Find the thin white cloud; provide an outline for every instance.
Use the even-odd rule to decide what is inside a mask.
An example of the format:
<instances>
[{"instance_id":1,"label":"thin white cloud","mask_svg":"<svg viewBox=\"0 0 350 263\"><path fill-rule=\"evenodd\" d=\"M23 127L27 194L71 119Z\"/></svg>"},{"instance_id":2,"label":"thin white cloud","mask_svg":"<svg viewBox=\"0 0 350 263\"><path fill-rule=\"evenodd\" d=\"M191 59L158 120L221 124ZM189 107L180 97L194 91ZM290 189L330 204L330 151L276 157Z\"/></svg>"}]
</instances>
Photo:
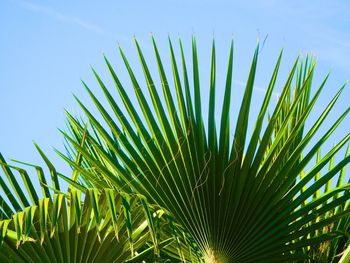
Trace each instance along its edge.
<instances>
[{"instance_id":1,"label":"thin white cloud","mask_svg":"<svg viewBox=\"0 0 350 263\"><path fill-rule=\"evenodd\" d=\"M109 34L97 25L81 19L80 18L73 15L65 14L58 11L49 6L45 6L36 4L26 1L20 1L22 2L18 2L20 6L28 10L48 16L56 20L67 23L73 24L80 27L98 34L103 35L109 35Z\"/></svg>"}]
</instances>

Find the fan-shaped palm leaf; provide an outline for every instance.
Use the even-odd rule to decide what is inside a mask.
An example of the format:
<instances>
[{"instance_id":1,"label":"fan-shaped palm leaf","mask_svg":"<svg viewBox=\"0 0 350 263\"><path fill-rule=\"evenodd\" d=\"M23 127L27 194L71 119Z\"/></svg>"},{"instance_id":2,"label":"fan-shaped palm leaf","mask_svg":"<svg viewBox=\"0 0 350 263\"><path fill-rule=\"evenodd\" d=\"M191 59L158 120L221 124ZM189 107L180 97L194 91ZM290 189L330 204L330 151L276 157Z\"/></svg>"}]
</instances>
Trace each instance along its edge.
<instances>
[{"instance_id":1,"label":"fan-shaped palm leaf","mask_svg":"<svg viewBox=\"0 0 350 263\"><path fill-rule=\"evenodd\" d=\"M231 46L220 122L217 129L215 109L216 79L215 46L213 42L212 54L208 124L204 124L198 59L195 38L192 42L193 88L191 92L190 79L183 49L180 41L182 79L173 47L169 40L170 58L173 75L173 86L169 82L156 44L152 38L156 61L161 82L162 94L157 89L138 42L135 42L151 100L147 100L143 88L137 79L123 51L119 49L134 89L140 111L134 106L135 102L129 98L129 92L118 77L110 62L106 58L106 63L123 104L124 109L115 101L113 90L108 89L95 71L95 76L109 103L112 113L100 101L84 82L86 88L103 119L99 119L77 98L79 103L93 128L84 142L80 144L85 127L76 119L68 114L68 122L75 133L71 135L64 133L71 148L83 156L84 165L77 167L74 152L64 158L81 173L84 180L98 187L110 186L144 195L153 203L163 207L190 233L209 262L282 262L304 259L309 248L341 234L334 231L323 232L319 231L349 214L350 210L343 205L349 199L348 184L333 185L329 183L350 161L348 154L325 173L322 169L350 139L349 133L306 171L307 166L348 113L348 109L336 119L326 132L316 139L315 135L338 99L343 88L329 101L320 115L307 131L304 125L327 80L327 75L314 94L310 91L316 62L310 57L303 62L297 59L284 85L276 106L272 108L272 114L266 117L278 74L282 52L279 56L253 129L249 134L248 128L259 50L259 45L255 51L242 102L233 131L234 137L231 141L232 123L230 113L233 60L233 44ZM312 138L316 141L309 145Z\"/></svg>"}]
</instances>

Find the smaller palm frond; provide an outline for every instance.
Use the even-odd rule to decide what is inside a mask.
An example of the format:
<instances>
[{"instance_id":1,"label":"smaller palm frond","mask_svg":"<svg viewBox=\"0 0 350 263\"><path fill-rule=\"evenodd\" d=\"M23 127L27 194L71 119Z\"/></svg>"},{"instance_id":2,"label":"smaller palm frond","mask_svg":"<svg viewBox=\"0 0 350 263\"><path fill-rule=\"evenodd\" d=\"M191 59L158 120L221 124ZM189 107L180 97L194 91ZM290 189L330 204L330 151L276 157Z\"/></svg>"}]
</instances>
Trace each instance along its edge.
<instances>
[{"instance_id":1,"label":"smaller palm frond","mask_svg":"<svg viewBox=\"0 0 350 263\"><path fill-rule=\"evenodd\" d=\"M7 164L0 154L0 164L6 177L0 176L0 184L3 192L0 196L1 203L0 210L0 262L6 262L127 262L152 262L162 259L169 259L173 261L186 261L198 262L198 251L182 229L173 222L171 218L160 209L154 206L150 206L145 197L108 188L101 189L93 188L87 188L75 180L75 170L70 179L58 172L37 145L40 154L50 169L52 186L50 186L43 169L39 166L27 164L33 167L36 171L39 179L37 184L25 169ZM63 193L60 184L61 180L69 181L70 185L67 193ZM36 191L39 184L42 192L42 196ZM21 183L16 176L16 171L22 178Z\"/></svg>"}]
</instances>

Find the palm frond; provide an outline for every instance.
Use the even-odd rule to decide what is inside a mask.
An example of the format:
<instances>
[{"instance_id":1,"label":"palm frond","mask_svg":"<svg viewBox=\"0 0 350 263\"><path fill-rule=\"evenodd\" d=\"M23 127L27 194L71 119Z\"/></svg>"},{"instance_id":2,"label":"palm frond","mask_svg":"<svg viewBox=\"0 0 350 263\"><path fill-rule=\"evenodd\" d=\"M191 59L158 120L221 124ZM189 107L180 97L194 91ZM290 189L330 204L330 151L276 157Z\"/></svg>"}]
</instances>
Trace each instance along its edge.
<instances>
[{"instance_id":1,"label":"palm frond","mask_svg":"<svg viewBox=\"0 0 350 263\"><path fill-rule=\"evenodd\" d=\"M28 173L25 169L7 164L2 156L0 164L8 180L8 184L1 177L1 186L4 191L0 196L1 200L0 239L0 262L138 262L142 261L153 262L166 258L176 261L187 261L198 262L198 253L191 240L179 234L185 233L183 229L173 223L161 209L150 205L145 197L132 193L127 193L108 188L88 188L76 181L79 170L73 170L72 179L57 172L55 168L40 148L36 145L39 152L48 166L51 175L52 187L48 182L41 167L20 162L33 167L37 172L39 184ZM60 180L67 180L70 184L68 194L60 191ZM21 188L16 172L21 174L25 188ZM43 193L42 198L33 186L40 184ZM76 166L82 165L79 158L75 162ZM182 253L173 253L179 249Z\"/></svg>"},{"instance_id":2,"label":"palm frond","mask_svg":"<svg viewBox=\"0 0 350 263\"><path fill-rule=\"evenodd\" d=\"M119 48L138 102L131 101L127 90L106 58L106 63L119 95L123 102L124 110L115 101L112 89L108 89L95 71L95 76L106 97L112 112L107 109L84 82L84 85L101 115L99 120L78 98L77 100L89 122L89 131L83 144L81 143L86 126L68 114L68 123L73 134L63 132L71 151L69 155L60 154L82 174L81 178L99 188L107 185L130 193L134 192L146 196L150 203L158 205L171 214L175 221L181 224L192 236L202 252L207 258L220 258L225 262L276 262L306 259L308 248L342 235L333 229L326 233L320 231L348 216L350 211L347 204L349 183L330 184L330 180L342 181L340 173L350 161L348 155L332 165L328 171L322 170L349 141L350 134L346 134L334 147L309 168L317 153L347 115L349 108L337 118L326 132L315 137L341 94L343 87L337 92L307 131L305 124L327 81L328 75L313 94L311 87L316 63L310 56L304 61L297 59L284 85L276 106L272 108L271 99L281 62L282 52L279 56L252 132L248 132L255 76L258 68L259 44L255 50L242 102L235 126L231 125L230 109L232 88L233 48L231 43L220 126L217 132L215 117L216 70L215 43L212 49L208 126L205 130L202 108L199 68L196 41L192 39L193 92L190 91L190 81L182 44L180 45L183 80L180 79L180 73L171 41L169 46L176 98L172 96L170 87L156 43L152 39L163 92L157 90L139 44L135 41L151 101L147 101L144 90L139 83L124 52ZM78 152L82 157L83 166L74 164ZM134 103L139 103L141 113L135 109ZM230 135L233 128L234 138L230 141ZM267 119L268 109L272 112Z\"/></svg>"}]
</instances>

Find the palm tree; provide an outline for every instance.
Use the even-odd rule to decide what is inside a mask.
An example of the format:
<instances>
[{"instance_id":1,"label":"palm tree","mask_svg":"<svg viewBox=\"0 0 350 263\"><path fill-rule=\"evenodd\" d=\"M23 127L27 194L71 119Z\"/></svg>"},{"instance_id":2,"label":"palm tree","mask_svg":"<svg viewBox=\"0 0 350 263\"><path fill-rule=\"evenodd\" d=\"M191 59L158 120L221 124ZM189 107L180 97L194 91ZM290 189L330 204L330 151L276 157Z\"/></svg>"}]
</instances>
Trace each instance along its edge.
<instances>
[{"instance_id":1,"label":"palm tree","mask_svg":"<svg viewBox=\"0 0 350 263\"><path fill-rule=\"evenodd\" d=\"M158 91L139 44L134 40L151 100L147 100L144 91L120 46L119 50L132 83L140 110L136 108L127 91L106 57L105 61L123 105L118 104L112 90L108 89L97 73L93 72L112 111L108 110L83 81L85 87L103 119L97 117L77 98L79 104L88 120L88 125L68 113L68 122L71 132L63 132L70 148L69 155L59 154L81 173L82 180L97 188L111 187L141 194L152 204L158 205L170 214L195 240L206 262L284 262L303 260L316 257L325 252L321 248L334 238L339 241L344 235L333 226L349 214L348 201L350 195L348 182L344 182L344 169L350 158L348 154L334 165L334 156L350 139L349 133L323 156L319 155L311 168L306 169L313 161L323 145L349 112L349 107L345 111L314 144L309 143L319 129L341 94L343 87L334 95L310 129L306 130L304 125L320 94L327 81L328 74L315 93L310 92L316 62L309 56L303 62L299 57L295 62L284 85L276 106L272 106L271 99L281 62L282 52L280 53L252 132L248 134L248 123L260 45L255 50L242 102L233 131L233 140L229 139L232 127L230 112L233 63L233 44L231 43L220 123L216 123L216 64L215 45L213 41L212 50L208 117L206 125L203 114L198 59L195 37L192 41L192 63L193 87L192 91L183 48L180 40L180 57L182 68L182 78L172 43L169 38L170 59L175 97L172 91L156 44L152 36L152 40L162 91ZM83 165L76 165L74 160L79 153L83 158ZM90 127L85 139L82 140L86 125ZM329 170L325 172L323 168L331 162ZM335 256L334 252L326 254L331 258Z\"/></svg>"},{"instance_id":2,"label":"palm tree","mask_svg":"<svg viewBox=\"0 0 350 263\"><path fill-rule=\"evenodd\" d=\"M37 147L50 171L52 186L48 183L41 167L35 166L43 194L40 198L26 170L7 164L1 155L0 162L8 183L0 177L0 185L4 191L0 195L0 259L4 262L176 262L299 262L307 261L336 262L344 250L343 263L350 254L346 247L350 230L349 185L345 178L345 167L350 162L349 147L344 158L335 158L336 154L347 144L350 138L349 133L322 156L320 150L347 115L349 108L344 111L323 134L315 135L340 96L343 87L336 93L310 128L306 130L305 123L327 81L327 75L315 93L310 92L316 62L309 56L304 62L299 58L294 63L275 106L271 103L283 52L279 55L252 131L247 130L260 45L255 50L242 102L235 125L231 125L231 93L233 65L233 44L231 43L220 122L216 123L216 58L214 41L212 49L208 118L204 122L196 41L192 40L192 86L181 40L180 45L181 74L172 44L169 39L170 58L174 90L170 86L156 43L152 39L162 91L157 89L139 44L135 41L150 98L147 99L123 51L119 48L137 98L138 109L107 58L106 64L121 100L122 106L93 69L94 74L112 111L83 83L102 118L98 118L77 98L86 118L80 119L67 112L68 131L61 131L67 141L65 153L57 151L72 167L72 176L65 176L59 173L41 150ZM60 179L69 183L68 193L63 193L59 183ZM25 190L21 186L13 171L18 171L22 178Z\"/></svg>"}]
</instances>

